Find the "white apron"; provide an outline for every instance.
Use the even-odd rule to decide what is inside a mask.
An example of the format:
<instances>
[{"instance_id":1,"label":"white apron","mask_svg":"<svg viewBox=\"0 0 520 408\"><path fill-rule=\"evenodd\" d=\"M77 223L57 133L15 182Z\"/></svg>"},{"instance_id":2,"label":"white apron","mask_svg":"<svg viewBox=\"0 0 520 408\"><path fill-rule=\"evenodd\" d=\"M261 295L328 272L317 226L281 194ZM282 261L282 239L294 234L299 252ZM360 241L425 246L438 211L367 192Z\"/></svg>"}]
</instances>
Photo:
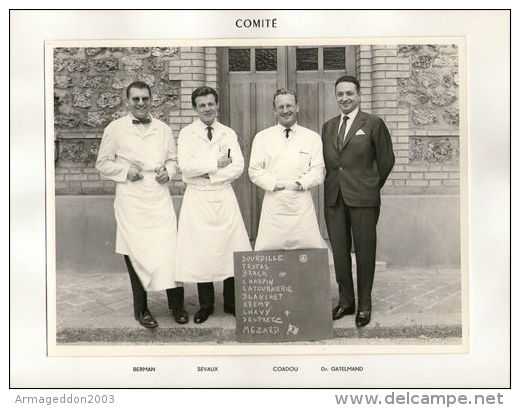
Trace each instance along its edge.
<instances>
[{"instance_id":1,"label":"white apron","mask_svg":"<svg viewBox=\"0 0 520 408\"><path fill-rule=\"evenodd\" d=\"M242 218L236 197L231 185L205 186L199 186L188 184L184 195L179 218L177 253L176 260L176 281L185 282L208 282L219 281L234 276L233 261L233 251L251 251L249 239Z\"/></svg>"},{"instance_id":2,"label":"white apron","mask_svg":"<svg viewBox=\"0 0 520 408\"><path fill-rule=\"evenodd\" d=\"M176 217L168 187L168 183L160 184L155 179L155 172L145 170L143 179L135 182L117 183L114 206L117 225L116 248L117 253L128 255L137 274L146 291L156 291L176 287L174 276L176 240Z\"/></svg>"},{"instance_id":3,"label":"white apron","mask_svg":"<svg viewBox=\"0 0 520 408\"><path fill-rule=\"evenodd\" d=\"M310 190L302 191L280 190L275 192L266 191L264 196L257 238L255 244L255 250L284 250L314 248L328 248L321 235ZM282 184L293 182L301 177L309 168L310 158L308 154L302 154L299 149L285 143L281 150L269 166L269 172L275 175Z\"/></svg>"},{"instance_id":4,"label":"white apron","mask_svg":"<svg viewBox=\"0 0 520 408\"><path fill-rule=\"evenodd\" d=\"M309 190L303 192L297 191L282 190L274 192L265 191L257 238L255 245L255 250L285 250L311 248L328 248L320 233L311 193Z\"/></svg>"}]
</instances>

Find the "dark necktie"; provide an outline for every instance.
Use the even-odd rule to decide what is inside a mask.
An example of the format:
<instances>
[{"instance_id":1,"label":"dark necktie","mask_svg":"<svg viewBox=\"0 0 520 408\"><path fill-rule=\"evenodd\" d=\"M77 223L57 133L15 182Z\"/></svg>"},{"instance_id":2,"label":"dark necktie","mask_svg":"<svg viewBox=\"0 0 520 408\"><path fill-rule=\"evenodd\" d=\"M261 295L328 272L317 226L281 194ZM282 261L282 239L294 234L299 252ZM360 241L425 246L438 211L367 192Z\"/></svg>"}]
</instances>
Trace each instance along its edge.
<instances>
[{"instance_id":1,"label":"dark necktie","mask_svg":"<svg viewBox=\"0 0 520 408\"><path fill-rule=\"evenodd\" d=\"M285 131L285 135L287 140L289 137L289 133L291 130L290 128L286 128Z\"/></svg>"},{"instance_id":2,"label":"dark necktie","mask_svg":"<svg viewBox=\"0 0 520 408\"><path fill-rule=\"evenodd\" d=\"M337 141L338 149L341 150L343 146L344 138L347 122L349 118L348 116L344 116L342 122L342 123L337 136Z\"/></svg>"},{"instance_id":3,"label":"dark necktie","mask_svg":"<svg viewBox=\"0 0 520 408\"><path fill-rule=\"evenodd\" d=\"M207 128L207 137L209 141L211 141L213 136L212 135L212 128L213 127L209 126Z\"/></svg>"},{"instance_id":4,"label":"dark necktie","mask_svg":"<svg viewBox=\"0 0 520 408\"><path fill-rule=\"evenodd\" d=\"M136 119L132 120L132 124L149 124L151 121L150 117L145 119Z\"/></svg>"}]
</instances>

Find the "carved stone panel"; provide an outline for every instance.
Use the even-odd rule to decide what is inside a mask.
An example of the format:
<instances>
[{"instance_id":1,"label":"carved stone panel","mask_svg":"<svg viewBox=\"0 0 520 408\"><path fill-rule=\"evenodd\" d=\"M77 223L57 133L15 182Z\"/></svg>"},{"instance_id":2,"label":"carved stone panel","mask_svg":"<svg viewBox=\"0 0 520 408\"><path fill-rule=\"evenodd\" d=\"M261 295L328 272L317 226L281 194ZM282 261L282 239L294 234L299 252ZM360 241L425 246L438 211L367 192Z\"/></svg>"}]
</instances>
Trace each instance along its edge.
<instances>
[{"instance_id":1,"label":"carved stone panel","mask_svg":"<svg viewBox=\"0 0 520 408\"><path fill-rule=\"evenodd\" d=\"M459 122L458 117L458 104L459 100L458 89L458 47L452 44L442 45L402 45L398 46L398 56L402 63L408 61L410 68L410 77L398 79L398 106L409 107L410 117L410 123L414 129L457 130Z\"/></svg>"}]
</instances>

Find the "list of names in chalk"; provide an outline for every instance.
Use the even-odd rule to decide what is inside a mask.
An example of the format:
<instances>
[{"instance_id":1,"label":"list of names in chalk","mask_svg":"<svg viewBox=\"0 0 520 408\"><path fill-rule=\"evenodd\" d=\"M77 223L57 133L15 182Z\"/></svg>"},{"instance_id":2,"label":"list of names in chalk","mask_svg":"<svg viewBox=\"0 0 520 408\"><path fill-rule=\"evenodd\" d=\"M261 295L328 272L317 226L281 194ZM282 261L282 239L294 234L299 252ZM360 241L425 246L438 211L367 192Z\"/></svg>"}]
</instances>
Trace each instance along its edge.
<instances>
[{"instance_id":1,"label":"list of names in chalk","mask_svg":"<svg viewBox=\"0 0 520 408\"><path fill-rule=\"evenodd\" d=\"M314 320L322 318L326 321L330 319L330 307L317 307L316 303L320 298L319 294L311 293L316 291L316 274L317 264L324 259L323 250L242 252L235 254L235 284L236 298L237 340L247 342L288 341L327 337L328 325L324 326L325 332L315 333ZM325 287L317 292L328 291L328 278L321 280ZM320 314L322 310L327 310L327 315L315 316Z\"/></svg>"}]
</instances>

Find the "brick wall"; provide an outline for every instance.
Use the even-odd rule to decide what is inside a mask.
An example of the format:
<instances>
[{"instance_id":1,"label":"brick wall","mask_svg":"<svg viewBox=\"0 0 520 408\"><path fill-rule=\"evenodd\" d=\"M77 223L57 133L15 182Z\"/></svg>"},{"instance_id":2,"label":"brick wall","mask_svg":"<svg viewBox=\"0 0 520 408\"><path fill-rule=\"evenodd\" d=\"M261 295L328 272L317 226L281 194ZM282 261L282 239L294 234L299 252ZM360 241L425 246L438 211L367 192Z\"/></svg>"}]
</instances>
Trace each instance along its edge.
<instances>
[{"instance_id":1,"label":"brick wall","mask_svg":"<svg viewBox=\"0 0 520 408\"><path fill-rule=\"evenodd\" d=\"M170 124L176 140L181 129L197 117L191 106L191 93L195 88L205 84L218 89L218 63L216 47L135 48L56 48L54 56L55 85L56 194L114 194L114 182L101 180L94 166L103 129L110 121L126 114L124 90L131 81L141 78L152 87L153 97L152 115ZM384 194L450 194L459 192L458 62L456 45L359 45L356 50L356 73L361 83L361 108L383 118L391 132L396 156L396 164L383 190ZM183 195L185 187L178 174L169 187L173 195Z\"/></svg>"},{"instance_id":2,"label":"brick wall","mask_svg":"<svg viewBox=\"0 0 520 408\"><path fill-rule=\"evenodd\" d=\"M169 79L168 70L170 63L181 60L179 49L174 47L155 47L101 48L55 48L54 53L54 87L55 163L56 194L114 194L114 182L101 179L94 167L103 130L109 122L127 114L125 107L125 91L128 84L135 80L142 80L150 86L153 94L151 114L157 118L167 122L171 112L179 111L180 81Z\"/></svg>"},{"instance_id":3,"label":"brick wall","mask_svg":"<svg viewBox=\"0 0 520 408\"><path fill-rule=\"evenodd\" d=\"M56 194L114 194L115 184L111 181L103 180L94 168L100 141L105 127L111 121L127 114L124 104L126 86L135 79L143 80L151 86L153 95L151 115L169 124L177 141L179 130L197 117L191 106L191 93L195 88L205 84L217 88L217 53L215 47L183 47L179 48L155 47L128 48L57 48L54 53L55 89L54 101L56 162L55 170ZM170 192L175 195L183 195L185 187L178 174L170 185Z\"/></svg>"},{"instance_id":4,"label":"brick wall","mask_svg":"<svg viewBox=\"0 0 520 408\"><path fill-rule=\"evenodd\" d=\"M173 81L180 81L180 109L171 111L169 121L176 143L181 129L188 124L193 122L197 117L196 112L192 109L191 96L192 92L198 87L205 85L218 89L217 82L217 51L215 47L180 47L180 59L171 61L169 68L169 79ZM178 195L184 194L185 186L178 174L173 182L172 193Z\"/></svg>"},{"instance_id":5,"label":"brick wall","mask_svg":"<svg viewBox=\"0 0 520 408\"><path fill-rule=\"evenodd\" d=\"M383 118L392 135L393 144L396 157L396 163L382 192L388 194L450 194L459 192L459 124L458 101L458 51L455 45L360 45L357 49L357 74L360 80L362 97L361 108Z\"/></svg>"}]
</instances>

